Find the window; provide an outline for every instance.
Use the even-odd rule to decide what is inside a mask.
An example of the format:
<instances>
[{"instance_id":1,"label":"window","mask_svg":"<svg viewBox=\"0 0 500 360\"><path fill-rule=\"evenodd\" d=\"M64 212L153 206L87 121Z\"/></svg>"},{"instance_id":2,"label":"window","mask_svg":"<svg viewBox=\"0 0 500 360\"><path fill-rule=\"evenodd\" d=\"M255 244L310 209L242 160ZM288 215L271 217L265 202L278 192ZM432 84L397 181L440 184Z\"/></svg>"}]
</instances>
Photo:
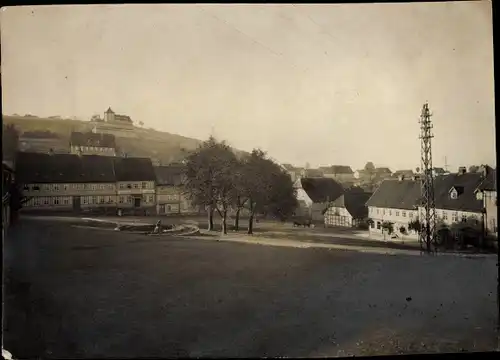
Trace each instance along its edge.
<instances>
[{"instance_id":1,"label":"window","mask_svg":"<svg viewBox=\"0 0 500 360\"><path fill-rule=\"evenodd\" d=\"M97 196L92 196L92 204L97 204L98 202Z\"/></svg>"},{"instance_id":2,"label":"window","mask_svg":"<svg viewBox=\"0 0 500 360\"><path fill-rule=\"evenodd\" d=\"M379 214L379 209L378 210L377 208L376 213Z\"/></svg>"},{"instance_id":3,"label":"window","mask_svg":"<svg viewBox=\"0 0 500 360\"><path fill-rule=\"evenodd\" d=\"M377 229L380 230L381 229L381 225L380 221L377 221Z\"/></svg>"},{"instance_id":4,"label":"window","mask_svg":"<svg viewBox=\"0 0 500 360\"><path fill-rule=\"evenodd\" d=\"M406 217L406 213L404 210L402 213L403 218L404 217Z\"/></svg>"},{"instance_id":5,"label":"window","mask_svg":"<svg viewBox=\"0 0 500 360\"><path fill-rule=\"evenodd\" d=\"M101 199L99 199L101 204L104 204L105 202L104 196L100 196L99 198Z\"/></svg>"},{"instance_id":6,"label":"window","mask_svg":"<svg viewBox=\"0 0 500 360\"><path fill-rule=\"evenodd\" d=\"M64 184L63 187L64 191L67 191L69 189L69 185L68 184Z\"/></svg>"},{"instance_id":7,"label":"window","mask_svg":"<svg viewBox=\"0 0 500 360\"><path fill-rule=\"evenodd\" d=\"M26 192L27 191L29 190L29 185L25 184L23 188Z\"/></svg>"},{"instance_id":8,"label":"window","mask_svg":"<svg viewBox=\"0 0 500 360\"><path fill-rule=\"evenodd\" d=\"M39 191L40 190L40 186L36 185L34 185L32 189L34 190L32 191Z\"/></svg>"},{"instance_id":9,"label":"window","mask_svg":"<svg viewBox=\"0 0 500 360\"><path fill-rule=\"evenodd\" d=\"M386 211L387 210L383 209L383 215L385 215Z\"/></svg>"},{"instance_id":10,"label":"window","mask_svg":"<svg viewBox=\"0 0 500 360\"><path fill-rule=\"evenodd\" d=\"M97 190L97 184L92 184L91 187L92 190Z\"/></svg>"},{"instance_id":11,"label":"window","mask_svg":"<svg viewBox=\"0 0 500 360\"><path fill-rule=\"evenodd\" d=\"M392 210L389 210L389 215L393 216L392 215Z\"/></svg>"},{"instance_id":12,"label":"window","mask_svg":"<svg viewBox=\"0 0 500 360\"><path fill-rule=\"evenodd\" d=\"M82 198L81 196L83 204L88 204L88 197L87 196L83 196Z\"/></svg>"},{"instance_id":13,"label":"window","mask_svg":"<svg viewBox=\"0 0 500 360\"><path fill-rule=\"evenodd\" d=\"M106 189L105 188L104 184L100 184L99 188L102 190Z\"/></svg>"},{"instance_id":14,"label":"window","mask_svg":"<svg viewBox=\"0 0 500 360\"><path fill-rule=\"evenodd\" d=\"M80 184L72 184L72 188L76 190L77 189L80 187L78 185Z\"/></svg>"},{"instance_id":15,"label":"window","mask_svg":"<svg viewBox=\"0 0 500 360\"><path fill-rule=\"evenodd\" d=\"M128 196L127 198L127 202L130 203L134 202L133 201L132 196Z\"/></svg>"},{"instance_id":16,"label":"window","mask_svg":"<svg viewBox=\"0 0 500 360\"><path fill-rule=\"evenodd\" d=\"M54 202L55 205L59 205L60 204L60 200L59 197L55 197L53 198Z\"/></svg>"},{"instance_id":17,"label":"window","mask_svg":"<svg viewBox=\"0 0 500 360\"><path fill-rule=\"evenodd\" d=\"M413 212L409 212L409 218L413 218Z\"/></svg>"},{"instance_id":18,"label":"window","mask_svg":"<svg viewBox=\"0 0 500 360\"><path fill-rule=\"evenodd\" d=\"M148 187L147 184L148 186L147 182L142 182L142 188L145 189Z\"/></svg>"},{"instance_id":19,"label":"window","mask_svg":"<svg viewBox=\"0 0 500 360\"><path fill-rule=\"evenodd\" d=\"M119 196L119 203L124 203L124 196Z\"/></svg>"},{"instance_id":20,"label":"window","mask_svg":"<svg viewBox=\"0 0 500 360\"><path fill-rule=\"evenodd\" d=\"M476 194L476 199L479 200L483 200L483 193L480 191L479 190Z\"/></svg>"},{"instance_id":21,"label":"window","mask_svg":"<svg viewBox=\"0 0 500 360\"><path fill-rule=\"evenodd\" d=\"M138 189L139 188L139 184L138 183L134 183L133 185L134 189Z\"/></svg>"},{"instance_id":22,"label":"window","mask_svg":"<svg viewBox=\"0 0 500 360\"><path fill-rule=\"evenodd\" d=\"M43 186L43 190L48 191L52 190L51 189L51 188L50 184L44 184Z\"/></svg>"},{"instance_id":23,"label":"window","mask_svg":"<svg viewBox=\"0 0 500 360\"><path fill-rule=\"evenodd\" d=\"M454 189L453 189L450 194L450 198L453 199L457 199L457 195L458 195L456 190Z\"/></svg>"},{"instance_id":24,"label":"window","mask_svg":"<svg viewBox=\"0 0 500 360\"><path fill-rule=\"evenodd\" d=\"M64 197L63 202L66 206L67 205L69 204L69 198L68 197Z\"/></svg>"},{"instance_id":25,"label":"window","mask_svg":"<svg viewBox=\"0 0 500 360\"><path fill-rule=\"evenodd\" d=\"M457 222L458 220L458 214L459 213L456 212L452 213L452 220L453 222Z\"/></svg>"},{"instance_id":26,"label":"window","mask_svg":"<svg viewBox=\"0 0 500 360\"><path fill-rule=\"evenodd\" d=\"M395 214L397 216L399 216L399 211L396 211Z\"/></svg>"},{"instance_id":27,"label":"window","mask_svg":"<svg viewBox=\"0 0 500 360\"><path fill-rule=\"evenodd\" d=\"M55 191L59 191L60 189L60 185L58 184L54 184L53 187L54 192Z\"/></svg>"},{"instance_id":28,"label":"window","mask_svg":"<svg viewBox=\"0 0 500 360\"><path fill-rule=\"evenodd\" d=\"M35 197L34 200L34 205L37 206L41 205L41 202L39 197Z\"/></svg>"},{"instance_id":29,"label":"window","mask_svg":"<svg viewBox=\"0 0 500 360\"><path fill-rule=\"evenodd\" d=\"M49 200L48 197L43 197L43 203L44 205L48 205L49 204Z\"/></svg>"},{"instance_id":30,"label":"window","mask_svg":"<svg viewBox=\"0 0 500 360\"><path fill-rule=\"evenodd\" d=\"M153 195L149 195L148 198L148 202L153 203L154 201L154 199Z\"/></svg>"},{"instance_id":31,"label":"window","mask_svg":"<svg viewBox=\"0 0 500 360\"><path fill-rule=\"evenodd\" d=\"M119 186L120 189L124 189L125 188L125 184L124 183L120 183Z\"/></svg>"},{"instance_id":32,"label":"window","mask_svg":"<svg viewBox=\"0 0 500 360\"><path fill-rule=\"evenodd\" d=\"M443 211L443 219L446 220L448 219L448 213L445 211Z\"/></svg>"},{"instance_id":33,"label":"window","mask_svg":"<svg viewBox=\"0 0 500 360\"><path fill-rule=\"evenodd\" d=\"M467 215L466 214L462 214L461 219L462 222L467 222Z\"/></svg>"},{"instance_id":34,"label":"window","mask_svg":"<svg viewBox=\"0 0 500 360\"><path fill-rule=\"evenodd\" d=\"M127 184L126 188L127 187L129 189L133 188L132 187L132 185L131 184Z\"/></svg>"}]
</instances>

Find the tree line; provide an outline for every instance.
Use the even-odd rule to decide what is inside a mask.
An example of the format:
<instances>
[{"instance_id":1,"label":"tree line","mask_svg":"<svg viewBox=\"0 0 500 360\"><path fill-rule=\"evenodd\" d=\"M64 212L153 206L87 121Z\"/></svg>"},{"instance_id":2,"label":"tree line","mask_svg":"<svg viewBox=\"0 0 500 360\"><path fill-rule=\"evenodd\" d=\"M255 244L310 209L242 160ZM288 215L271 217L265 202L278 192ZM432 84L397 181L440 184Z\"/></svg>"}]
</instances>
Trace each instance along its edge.
<instances>
[{"instance_id":1,"label":"tree line","mask_svg":"<svg viewBox=\"0 0 500 360\"><path fill-rule=\"evenodd\" d=\"M221 220L222 234L227 234L228 212L235 211L234 230L238 231L241 210L245 209L249 212L248 225L248 234L252 234L255 216L259 214L276 217L283 221L292 215L297 206L297 202L291 178L280 166L267 157L266 153L259 149L255 149L248 155L238 158L227 143L223 141L217 141L213 136L206 140L195 151L188 155L185 161L184 192L193 204L206 209L208 216L208 230L214 230L214 214L218 214Z\"/></svg>"}]
</instances>

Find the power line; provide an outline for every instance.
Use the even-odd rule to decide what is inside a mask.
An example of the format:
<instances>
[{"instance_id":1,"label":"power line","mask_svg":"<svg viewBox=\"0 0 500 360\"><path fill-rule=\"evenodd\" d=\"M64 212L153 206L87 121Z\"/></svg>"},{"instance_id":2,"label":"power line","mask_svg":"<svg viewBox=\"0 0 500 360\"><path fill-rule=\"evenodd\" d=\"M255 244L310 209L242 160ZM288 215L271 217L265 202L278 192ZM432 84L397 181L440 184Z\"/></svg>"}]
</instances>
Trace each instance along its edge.
<instances>
[{"instance_id":1,"label":"power line","mask_svg":"<svg viewBox=\"0 0 500 360\"><path fill-rule=\"evenodd\" d=\"M199 5L195 5L206 14L212 17L226 25L252 41L254 43L262 47L272 53L273 55L284 58L283 54L274 50L271 48L252 37L236 27L230 23L224 20L212 13L204 9ZM303 72L307 72L308 69L300 69L299 66L289 62L288 65L292 66L299 70ZM286 59L284 59L288 61L290 60Z\"/></svg>"}]
</instances>

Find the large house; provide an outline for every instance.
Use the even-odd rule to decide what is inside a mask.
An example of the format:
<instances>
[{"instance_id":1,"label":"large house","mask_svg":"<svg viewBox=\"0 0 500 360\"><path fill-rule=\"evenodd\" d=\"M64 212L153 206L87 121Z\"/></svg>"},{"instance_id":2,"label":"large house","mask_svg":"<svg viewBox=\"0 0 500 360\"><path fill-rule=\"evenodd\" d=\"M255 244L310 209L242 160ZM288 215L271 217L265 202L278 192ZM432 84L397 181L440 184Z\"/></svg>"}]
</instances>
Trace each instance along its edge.
<instances>
[{"instance_id":1,"label":"large house","mask_svg":"<svg viewBox=\"0 0 500 360\"><path fill-rule=\"evenodd\" d=\"M319 221L324 222L324 214L328 207L343 194L344 190L341 184L330 178L300 178L294 183L294 187L296 190L296 194L299 205L297 212L298 214L310 217L314 221Z\"/></svg>"},{"instance_id":2,"label":"large house","mask_svg":"<svg viewBox=\"0 0 500 360\"><path fill-rule=\"evenodd\" d=\"M117 187L118 207L121 213L134 212L147 212L152 213L156 212L156 203L155 196L156 190L155 186L156 180L156 175L151 160L147 158L119 157L114 157L113 160L116 183Z\"/></svg>"},{"instance_id":3,"label":"large house","mask_svg":"<svg viewBox=\"0 0 500 360\"><path fill-rule=\"evenodd\" d=\"M343 226L352 227L367 219L368 215L368 210L365 204L372 194L360 188L345 189L342 195L330 203L324 216L325 226Z\"/></svg>"},{"instance_id":4,"label":"large house","mask_svg":"<svg viewBox=\"0 0 500 360\"><path fill-rule=\"evenodd\" d=\"M198 211L191 204L189 200L183 192L184 174L184 164L171 164L164 166L156 166L154 169L156 176L156 195L157 201L156 210L158 215L173 214L194 213Z\"/></svg>"},{"instance_id":5,"label":"large house","mask_svg":"<svg viewBox=\"0 0 500 360\"><path fill-rule=\"evenodd\" d=\"M92 155L29 153L20 152L16 162L16 171L19 181L24 186L23 193L29 200L23 205L24 210L74 211L81 212L98 210L101 211L122 212L155 210L155 174L150 160L141 158L122 158Z\"/></svg>"},{"instance_id":6,"label":"large house","mask_svg":"<svg viewBox=\"0 0 500 360\"><path fill-rule=\"evenodd\" d=\"M116 149L115 136L111 134L106 134L90 132L86 133L78 132L72 132L70 138L70 150L71 154L90 155L99 155L116 156Z\"/></svg>"},{"instance_id":7,"label":"large house","mask_svg":"<svg viewBox=\"0 0 500 360\"><path fill-rule=\"evenodd\" d=\"M77 211L94 209L98 208L103 210L116 209L116 184L113 166L111 158L92 155L83 156L64 154L26 153L22 152L17 155L16 170L20 183L24 185L23 193L28 199L23 208L29 210L41 209L46 210L73 210Z\"/></svg>"},{"instance_id":8,"label":"large house","mask_svg":"<svg viewBox=\"0 0 500 360\"><path fill-rule=\"evenodd\" d=\"M498 216L497 211L498 207L497 202L497 190L496 171L489 167L485 166L481 169L485 177L475 192L477 200L482 200L484 211L484 222L486 230L491 234L498 237L498 225L497 218Z\"/></svg>"},{"instance_id":9,"label":"large house","mask_svg":"<svg viewBox=\"0 0 500 360\"><path fill-rule=\"evenodd\" d=\"M417 237L416 233L409 231L408 224L413 220L418 219L418 206L420 199L421 189L420 181L414 178L407 179L401 178L398 181L388 180L383 181L366 203L368 210L368 215L372 222L370 226L370 232L382 234L384 231L383 226L384 222L391 222L396 233L401 233L402 228L406 229L403 232Z\"/></svg>"}]
</instances>

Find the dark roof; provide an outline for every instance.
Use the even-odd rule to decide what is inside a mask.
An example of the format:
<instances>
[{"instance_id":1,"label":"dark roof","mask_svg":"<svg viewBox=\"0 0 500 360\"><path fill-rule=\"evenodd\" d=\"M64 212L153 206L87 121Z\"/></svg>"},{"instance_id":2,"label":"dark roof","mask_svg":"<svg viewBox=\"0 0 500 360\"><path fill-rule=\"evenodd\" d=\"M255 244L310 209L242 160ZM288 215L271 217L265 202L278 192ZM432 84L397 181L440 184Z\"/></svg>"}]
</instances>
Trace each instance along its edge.
<instances>
[{"instance_id":1,"label":"dark roof","mask_svg":"<svg viewBox=\"0 0 500 360\"><path fill-rule=\"evenodd\" d=\"M156 181L158 185L170 185L177 186L182 184L184 172L185 167L181 164L174 164L176 165L159 166L153 167L156 175Z\"/></svg>"},{"instance_id":2,"label":"dark roof","mask_svg":"<svg viewBox=\"0 0 500 360\"><path fill-rule=\"evenodd\" d=\"M366 204L369 206L384 208L405 209L411 210L417 206L420 198L420 184L418 181L410 180L395 181L391 180L384 180L374 193L368 200Z\"/></svg>"},{"instance_id":3,"label":"dark roof","mask_svg":"<svg viewBox=\"0 0 500 360\"><path fill-rule=\"evenodd\" d=\"M131 118L129 116L125 115L123 115L115 114L115 120L117 121L132 122Z\"/></svg>"},{"instance_id":4,"label":"dark roof","mask_svg":"<svg viewBox=\"0 0 500 360\"><path fill-rule=\"evenodd\" d=\"M374 172L377 174L390 174L392 173L390 169L386 167L378 167L380 168L376 168Z\"/></svg>"},{"instance_id":5,"label":"dark roof","mask_svg":"<svg viewBox=\"0 0 500 360\"><path fill-rule=\"evenodd\" d=\"M319 169L306 169L305 172L305 176L308 177L312 178L315 177L323 177L323 172Z\"/></svg>"},{"instance_id":6,"label":"dark roof","mask_svg":"<svg viewBox=\"0 0 500 360\"><path fill-rule=\"evenodd\" d=\"M71 145L76 146L90 146L101 147L116 148L115 136L111 134L101 134L89 132L87 133L76 132L72 132L70 137L70 141Z\"/></svg>"},{"instance_id":7,"label":"dark roof","mask_svg":"<svg viewBox=\"0 0 500 360\"><path fill-rule=\"evenodd\" d=\"M394 176L396 177L400 175L408 176L412 176L414 174L413 171L414 170L398 170L394 172L393 175Z\"/></svg>"},{"instance_id":8,"label":"dark roof","mask_svg":"<svg viewBox=\"0 0 500 360\"><path fill-rule=\"evenodd\" d=\"M333 179L329 178L304 178L300 179L303 190L304 190L314 203L321 203L329 201L334 201L343 194L344 190L341 184Z\"/></svg>"},{"instance_id":9,"label":"dark roof","mask_svg":"<svg viewBox=\"0 0 500 360\"><path fill-rule=\"evenodd\" d=\"M108 109L107 108L106 113L114 113L109 106Z\"/></svg>"},{"instance_id":10,"label":"dark roof","mask_svg":"<svg viewBox=\"0 0 500 360\"><path fill-rule=\"evenodd\" d=\"M334 166L326 167L321 167L321 169L327 173L332 174L352 174L353 172L350 166L336 165L332 165Z\"/></svg>"},{"instance_id":11,"label":"dark roof","mask_svg":"<svg viewBox=\"0 0 500 360\"><path fill-rule=\"evenodd\" d=\"M81 156L70 154L55 154L20 152L17 157L16 166L16 172L18 177L22 183L69 183L100 182L115 182L113 164L110 157L105 157L92 155L88 156Z\"/></svg>"},{"instance_id":12,"label":"dark roof","mask_svg":"<svg viewBox=\"0 0 500 360\"><path fill-rule=\"evenodd\" d=\"M475 191L483 180L481 174L477 173L467 173L463 174L450 174L436 177L434 181L435 195L435 201L436 209L440 209L464 211L477 212L481 211L483 207L483 201L476 199ZM459 194L457 199L451 199L450 194L450 190L454 187L458 189Z\"/></svg>"},{"instance_id":13,"label":"dark roof","mask_svg":"<svg viewBox=\"0 0 500 360\"><path fill-rule=\"evenodd\" d=\"M153 165L151 159L147 158L121 158L117 157L113 158L116 180L117 181L156 181L156 176Z\"/></svg>"},{"instance_id":14,"label":"dark roof","mask_svg":"<svg viewBox=\"0 0 500 360\"><path fill-rule=\"evenodd\" d=\"M344 203L346 208L354 219L360 219L364 218L368 216L368 209L366 203L373 193L366 192L359 188L353 188L348 190L344 194Z\"/></svg>"},{"instance_id":15,"label":"dark roof","mask_svg":"<svg viewBox=\"0 0 500 360\"><path fill-rule=\"evenodd\" d=\"M496 170L490 169L486 177L481 183L478 188L478 189L482 191L486 190L495 191L497 190L497 185Z\"/></svg>"}]
</instances>

